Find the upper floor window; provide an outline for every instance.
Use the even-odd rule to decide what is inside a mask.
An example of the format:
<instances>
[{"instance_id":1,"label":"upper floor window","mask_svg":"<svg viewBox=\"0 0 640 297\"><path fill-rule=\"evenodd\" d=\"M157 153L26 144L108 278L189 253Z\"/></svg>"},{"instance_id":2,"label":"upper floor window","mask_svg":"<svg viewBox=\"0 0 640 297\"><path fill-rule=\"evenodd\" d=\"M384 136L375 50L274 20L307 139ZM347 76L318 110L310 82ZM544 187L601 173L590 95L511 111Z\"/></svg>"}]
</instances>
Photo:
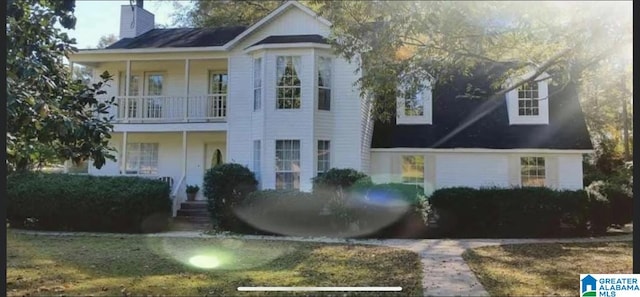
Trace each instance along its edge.
<instances>
[{"instance_id":1,"label":"upper floor window","mask_svg":"<svg viewBox=\"0 0 640 297\"><path fill-rule=\"evenodd\" d=\"M325 57L319 57L318 60L318 110L330 110L331 98L331 66L332 68L331 58Z\"/></svg>"},{"instance_id":2,"label":"upper floor window","mask_svg":"<svg viewBox=\"0 0 640 297\"><path fill-rule=\"evenodd\" d=\"M397 124L432 124L432 91L430 81L425 81L421 86L411 86L403 85L399 91L400 95L397 101Z\"/></svg>"},{"instance_id":3,"label":"upper floor window","mask_svg":"<svg viewBox=\"0 0 640 297\"><path fill-rule=\"evenodd\" d=\"M276 105L277 109L299 109L301 105L301 83L299 77L301 64L301 60L299 56L278 56L276 64L277 69L276 86Z\"/></svg>"},{"instance_id":4,"label":"upper floor window","mask_svg":"<svg viewBox=\"0 0 640 297\"><path fill-rule=\"evenodd\" d=\"M222 72L210 71L209 74L209 81L208 94L227 94L228 79L228 75L226 72Z\"/></svg>"},{"instance_id":5,"label":"upper floor window","mask_svg":"<svg viewBox=\"0 0 640 297\"><path fill-rule=\"evenodd\" d=\"M519 124L549 124L549 118L549 75L545 73L524 84L506 93L507 106L510 125ZM531 76L531 73L524 76L508 80L506 86L507 88L515 82Z\"/></svg>"},{"instance_id":6,"label":"upper floor window","mask_svg":"<svg viewBox=\"0 0 640 297\"><path fill-rule=\"evenodd\" d=\"M253 85L253 110L255 111L260 110L261 106L262 92L262 58L254 58L253 72L253 76L254 80Z\"/></svg>"},{"instance_id":7,"label":"upper floor window","mask_svg":"<svg viewBox=\"0 0 640 297\"><path fill-rule=\"evenodd\" d=\"M526 83L518 88L518 115L523 116L535 116L539 115L539 98L538 83Z\"/></svg>"}]
</instances>

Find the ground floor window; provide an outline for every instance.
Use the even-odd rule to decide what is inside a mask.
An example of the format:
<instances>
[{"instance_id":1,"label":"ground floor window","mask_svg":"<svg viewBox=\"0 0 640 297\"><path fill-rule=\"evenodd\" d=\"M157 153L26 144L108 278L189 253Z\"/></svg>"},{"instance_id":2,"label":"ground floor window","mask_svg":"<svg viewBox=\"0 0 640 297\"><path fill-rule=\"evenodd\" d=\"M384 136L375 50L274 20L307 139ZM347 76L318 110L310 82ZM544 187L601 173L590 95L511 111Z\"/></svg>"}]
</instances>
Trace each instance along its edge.
<instances>
[{"instance_id":1,"label":"ground floor window","mask_svg":"<svg viewBox=\"0 0 640 297\"><path fill-rule=\"evenodd\" d=\"M317 144L318 145L317 150L317 177L326 172L330 169L330 141L326 140L319 140Z\"/></svg>"},{"instance_id":2,"label":"ground floor window","mask_svg":"<svg viewBox=\"0 0 640 297\"><path fill-rule=\"evenodd\" d=\"M521 157L520 168L521 166L521 186L526 187L541 187L545 185L545 178L546 174L545 165L545 157Z\"/></svg>"},{"instance_id":3,"label":"ground floor window","mask_svg":"<svg viewBox=\"0 0 640 297\"><path fill-rule=\"evenodd\" d=\"M420 155L403 155L402 158L402 182L406 184L413 184L423 186L424 182L424 156Z\"/></svg>"},{"instance_id":4,"label":"ground floor window","mask_svg":"<svg viewBox=\"0 0 640 297\"><path fill-rule=\"evenodd\" d=\"M276 189L300 189L300 140L276 140L276 168L275 172L276 178Z\"/></svg>"},{"instance_id":5,"label":"ground floor window","mask_svg":"<svg viewBox=\"0 0 640 297\"><path fill-rule=\"evenodd\" d=\"M133 174L154 175L158 174L158 151L159 143L127 143L127 148L126 157L125 174Z\"/></svg>"}]
</instances>

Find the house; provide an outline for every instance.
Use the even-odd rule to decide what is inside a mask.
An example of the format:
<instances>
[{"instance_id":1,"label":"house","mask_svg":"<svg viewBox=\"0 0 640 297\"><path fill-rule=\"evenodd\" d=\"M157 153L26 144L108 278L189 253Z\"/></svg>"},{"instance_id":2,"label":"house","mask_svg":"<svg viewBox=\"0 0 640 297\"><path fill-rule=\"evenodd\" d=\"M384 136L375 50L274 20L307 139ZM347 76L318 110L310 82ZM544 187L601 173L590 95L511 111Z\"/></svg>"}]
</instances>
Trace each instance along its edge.
<instances>
[{"instance_id":1,"label":"house","mask_svg":"<svg viewBox=\"0 0 640 297\"><path fill-rule=\"evenodd\" d=\"M463 81L446 86L432 86L426 81L424 89L413 98L398 98L398 116L389 123L374 122L370 104L353 84L357 79L356 66L333 54L325 39L330 34L330 22L297 2L290 0L250 27L154 29L154 16L141 6L123 5L121 11L120 40L105 49L81 50L70 57L70 62L94 68L94 77L106 70L115 76L107 91L107 97L116 96L118 106L111 111L116 120L111 143L117 150L117 162L109 162L101 169L89 168L88 173L98 175L136 175L167 178L173 181L173 194L183 200L185 184L201 184L206 170L222 162L241 163L255 172L261 189L291 188L307 191L312 189L311 179L330 168L352 168L370 174L375 182L401 182L422 185L428 193L437 188L455 186L544 186L567 189L582 189L582 155L593 150L574 88L552 94L552 85L547 79L512 92L489 107L483 100L459 99L453 95L467 84ZM485 110L489 111L464 129L460 128L465 119Z\"/></svg>"}]
</instances>

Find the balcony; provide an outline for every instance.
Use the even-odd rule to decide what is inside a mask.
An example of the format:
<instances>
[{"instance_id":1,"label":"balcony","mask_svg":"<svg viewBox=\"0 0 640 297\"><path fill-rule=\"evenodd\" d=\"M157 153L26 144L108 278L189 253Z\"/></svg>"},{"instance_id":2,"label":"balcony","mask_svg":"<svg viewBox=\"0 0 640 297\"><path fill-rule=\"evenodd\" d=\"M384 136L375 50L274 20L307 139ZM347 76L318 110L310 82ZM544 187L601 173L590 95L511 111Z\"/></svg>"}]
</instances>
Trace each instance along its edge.
<instances>
[{"instance_id":1,"label":"balcony","mask_svg":"<svg viewBox=\"0 0 640 297\"><path fill-rule=\"evenodd\" d=\"M211 94L207 95L187 96L117 96L116 101L117 107L112 109L111 115L113 115L116 123L174 123L197 122L224 122L226 118L226 94Z\"/></svg>"}]
</instances>

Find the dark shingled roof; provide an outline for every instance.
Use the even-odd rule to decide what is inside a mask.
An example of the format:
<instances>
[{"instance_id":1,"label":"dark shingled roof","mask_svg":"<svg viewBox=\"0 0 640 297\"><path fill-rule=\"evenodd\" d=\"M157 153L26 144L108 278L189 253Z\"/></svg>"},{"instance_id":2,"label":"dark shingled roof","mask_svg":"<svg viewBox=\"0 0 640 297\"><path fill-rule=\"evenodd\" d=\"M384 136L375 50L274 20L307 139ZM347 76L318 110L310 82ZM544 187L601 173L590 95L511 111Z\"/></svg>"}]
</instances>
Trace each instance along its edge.
<instances>
[{"instance_id":1,"label":"dark shingled roof","mask_svg":"<svg viewBox=\"0 0 640 297\"><path fill-rule=\"evenodd\" d=\"M549 125L509 125L508 113L505 99L490 101L486 99L464 98L455 98L459 95L464 94L468 83L486 90L490 89L486 73L469 77L457 75L453 82L437 84L433 91L433 125L395 125L395 117L388 123L377 121L374 126L372 148L477 148L500 149L532 148L547 149L593 149L582 110L580 106L575 84L570 84L563 88L549 84ZM456 133L451 133L472 117L479 117L479 119Z\"/></svg>"},{"instance_id":2,"label":"dark shingled roof","mask_svg":"<svg viewBox=\"0 0 640 297\"><path fill-rule=\"evenodd\" d=\"M194 47L222 46L243 32L247 28L242 26L235 26L233 27L205 28L184 28L162 29L153 29L134 38L124 38L109 46L105 49L125 49L148 48L171 48Z\"/></svg>"},{"instance_id":3,"label":"dark shingled roof","mask_svg":"<svg viewBox=\"0 0 640 297\"><path fill-rule=\"evenodd\" d=\"M269 36L256 43L251 46L254 46L264 44L272 44L295 43L316 43L327 44L326 40L323 36L319 35L311 34L313 35L277 35Z\"/></svg>"}]
</instances>

